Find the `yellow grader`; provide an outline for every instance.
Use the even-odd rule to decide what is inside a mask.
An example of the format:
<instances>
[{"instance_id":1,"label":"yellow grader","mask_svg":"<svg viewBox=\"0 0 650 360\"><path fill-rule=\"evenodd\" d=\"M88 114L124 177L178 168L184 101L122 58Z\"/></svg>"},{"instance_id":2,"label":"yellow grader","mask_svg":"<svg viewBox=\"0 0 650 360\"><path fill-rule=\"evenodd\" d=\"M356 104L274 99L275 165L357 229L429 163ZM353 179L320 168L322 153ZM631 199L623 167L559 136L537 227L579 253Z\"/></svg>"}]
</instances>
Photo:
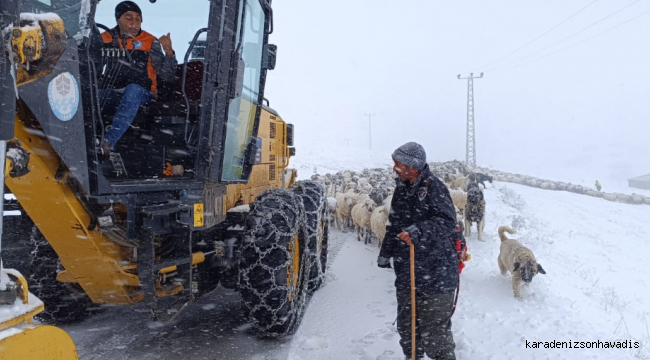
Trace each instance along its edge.
<instances>
[{"instance_id":1,"label":"yellow grader","mask_svg":"<svg viewBox=\"0 0 650 360\"><path fill-rule=\"evenodd\" d=\"M273 28L271 0L209 0L208 26L197 29L173 82L158 82L158 98L138 110L137 116L109 157L101 157L100 146L114 110L101 107L98 92L106 61L129 52L102 42L101 32L110 28L95 22L96 0L1 0L0 23L4 51L0 59L0 143L6 146L5 184L18 201L29 220L22 231L25 251L5 262L21 264L25 279L16 270L3 270L0 298L8 298L0 304L0 320L0 359L76 359L73 343L64 331L49 325L31 326L32 316L46 323L81 320L100 304L129 305L143 301L156 321L172 320L181 310L220 285L240 292L242 308L253 328L263 336L279 337L292 333L299 324L307 295L322 286L327 263L328 223L324 187L311 181L296 181L296 171L288 167L293 148L293 127L263 102L266 73L275 67L276 46L267 43ZM189 59L200 36L204 57Z\"/></svg>"}]
</instances>

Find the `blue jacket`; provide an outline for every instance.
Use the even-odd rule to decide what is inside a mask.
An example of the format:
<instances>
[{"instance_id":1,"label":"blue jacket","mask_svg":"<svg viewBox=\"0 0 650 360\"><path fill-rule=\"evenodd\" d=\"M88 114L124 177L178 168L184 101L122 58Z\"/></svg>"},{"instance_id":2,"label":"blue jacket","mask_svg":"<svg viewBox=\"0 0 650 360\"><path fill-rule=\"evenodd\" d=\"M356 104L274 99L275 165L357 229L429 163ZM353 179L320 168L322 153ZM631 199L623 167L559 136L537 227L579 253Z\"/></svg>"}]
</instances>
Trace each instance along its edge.
<instances>
[{"instance_id":1,"label":"blue jacket","mask_svg":"<svg viewBox=\"0 0 650 360\"><path fill-rule=\"evenodd\" d=\"M450 236L456 228L456 215L449 191L440 180L433 176L427 165L415 184L403 183L398 180L392 200L386 234L379 256L385 258L393 258L393 263L396 275L395 285L398 291L410 291L410 250L408 245L397 237L400 232L407 231L410 235L415 246L415 269L416 291L435 294L453 292L458 284L459 268L457 254L450 240Z\"/></svg>"}]
</instances>

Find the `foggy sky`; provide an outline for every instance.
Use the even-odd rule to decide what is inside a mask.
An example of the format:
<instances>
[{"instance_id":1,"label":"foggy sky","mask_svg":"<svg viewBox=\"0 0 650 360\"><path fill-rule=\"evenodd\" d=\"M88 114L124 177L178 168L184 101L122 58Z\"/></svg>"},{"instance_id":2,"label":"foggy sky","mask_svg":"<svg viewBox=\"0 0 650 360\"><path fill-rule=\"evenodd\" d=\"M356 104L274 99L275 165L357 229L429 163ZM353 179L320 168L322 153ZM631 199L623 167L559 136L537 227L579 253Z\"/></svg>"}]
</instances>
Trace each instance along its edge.
<instances>
[{"instance_id":1,"label":"foggy sky","mask_svg":"<svg viewBox=\"0 0 650 360\"><path fill-rule=\"evenodd\" d=\"M268 75L266 94L272 105L287 121L296 124L298 148L316 142L346 147L346 138L359 147L368 148L368 119L364 114L373 112L373 149L390 153L397 145L413 140L423 143L431 160L464 159L467 97L467 82L458 80L456 74L466 74L505 55L550 29L592 1L437 1L335 0L324 2L294 0L274 1L275 31L270 40L279 46L277 68ZM524 171L528 167L591 163L598 167L599 161L611 158L604 171L619 159L630 159L630 173L640 172L650 173L647 96L650 92L649 72L650 18L649 14L570 49L526 65L498 72L486 71L483 79L475 80L475 109L478 164ZM634 1L600 0L553 31L497 64L509 64L582 29ZM642 0L616 15L555 46L528 59L532 60L585 39L649 10L650 2Z\"/></svg>"}]
</instances>

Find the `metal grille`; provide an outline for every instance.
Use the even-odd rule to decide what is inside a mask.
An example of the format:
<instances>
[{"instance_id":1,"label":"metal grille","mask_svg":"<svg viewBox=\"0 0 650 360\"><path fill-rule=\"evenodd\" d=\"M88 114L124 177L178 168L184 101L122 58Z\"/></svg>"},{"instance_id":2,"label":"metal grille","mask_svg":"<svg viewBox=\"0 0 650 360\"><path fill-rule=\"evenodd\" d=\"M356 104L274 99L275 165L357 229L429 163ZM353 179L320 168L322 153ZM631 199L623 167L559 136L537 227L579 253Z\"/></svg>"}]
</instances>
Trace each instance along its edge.
<instances>
[{"instance_id":1,"label":"metal grille","mask_svg":"<svg viewBox=\"0 0 650 360\"><path fill-rule=\"evenodd\" d=\"M269 164L269 181L275 181L276 179L276 168L275 164L271 164L270 166Z\"/></svg>"},{"instance_id":2,"label":"metal grille","mask_svg":"<svg viewBox=\"0 0 650 360\"><path fill-rule=\"evenodd\" d=\"M275 139L276 137L276 124L274 123L270 123L270 135L269 135L271 139Z\"/></svg>"},{"instance_id":3,"label":"metal grille","mask_svg":"<svg viewBox=\"0 0 650 360\"><path fill-rule=\"evenodd\" d=\"M276 155L274 154L270 154L269 157L269 161L271 162L275 162L276 160Z\"/></svg>"}]
</instances>

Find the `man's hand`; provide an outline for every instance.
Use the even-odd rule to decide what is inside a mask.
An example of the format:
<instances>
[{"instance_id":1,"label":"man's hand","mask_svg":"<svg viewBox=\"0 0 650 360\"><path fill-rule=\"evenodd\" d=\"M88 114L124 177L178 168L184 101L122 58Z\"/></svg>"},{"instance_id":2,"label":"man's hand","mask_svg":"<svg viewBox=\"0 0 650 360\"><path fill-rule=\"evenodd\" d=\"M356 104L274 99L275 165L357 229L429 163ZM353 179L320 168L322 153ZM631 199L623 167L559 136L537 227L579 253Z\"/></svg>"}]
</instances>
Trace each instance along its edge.
<instances>
[{"instance_id":1,"label":"man's hand","mask_svg":"<svg viewBox=\"0 0 650 360\"><path fill-rule=\"evenodd\" d=\"M170 33L166 35L161 36L158 40L167 56L171 56L174 55L174 51L172 47L172 43L170 35Z\"/></svg>"},{"instance_id":2,"label":"man's hand","mask_svg":"<svg viewBox=\"0 0 650 360\"><path fill-rule=\"evenodd\" d=\"M404 231L403 231L396 236L409 245L413 245L412 239L411 238L408 232Z\"/></svg>"},{"instance_id":3,"label":"man's hand","mask_svg":"<svg viewBox=\"0 0 650 360\"><path fill-rule=\"evenodd\" d=\"M386 268L390 269L391 268L390 259L388 258L383 257L379 256L377 261L378 263L378 267L382 268Z\"/></svg>"}]
</instances>

